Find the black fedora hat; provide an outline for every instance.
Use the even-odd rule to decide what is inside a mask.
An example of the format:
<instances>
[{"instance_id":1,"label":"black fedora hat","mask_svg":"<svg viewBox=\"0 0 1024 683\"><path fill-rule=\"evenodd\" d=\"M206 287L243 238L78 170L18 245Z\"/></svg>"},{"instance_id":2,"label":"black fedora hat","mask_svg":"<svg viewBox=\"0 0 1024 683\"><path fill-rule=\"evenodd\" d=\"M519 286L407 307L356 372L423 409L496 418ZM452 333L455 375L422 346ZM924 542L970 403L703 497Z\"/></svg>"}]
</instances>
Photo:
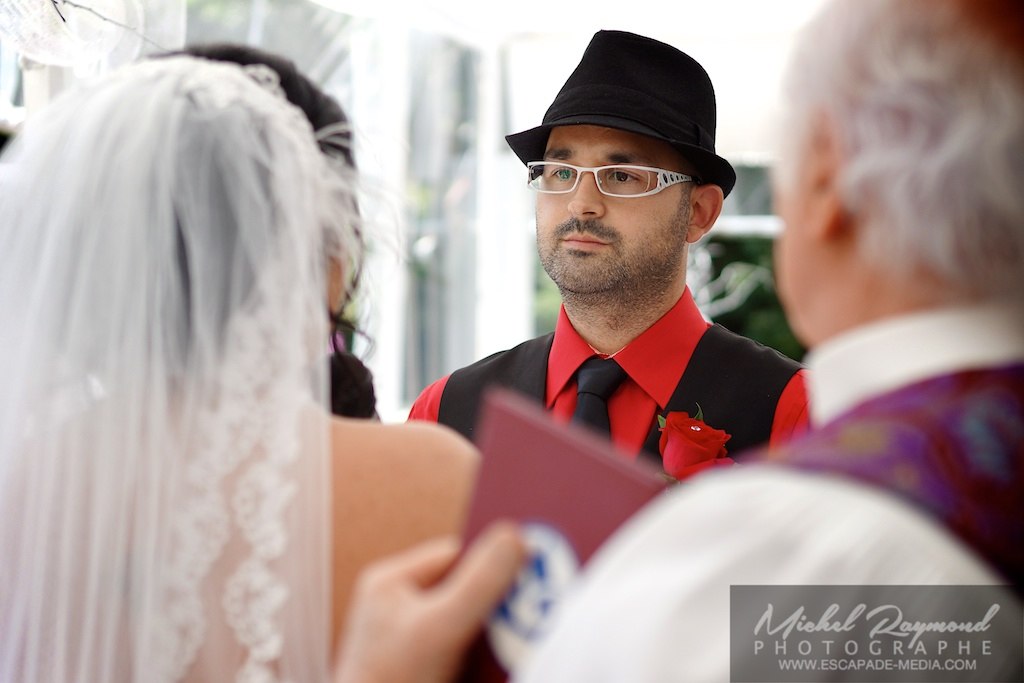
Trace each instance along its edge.
<instances>
[{"instance_id":1,"label":"black fedora hat","mask_svg":"<svg viewBox=\"0 0 1024 683\"><path fill-rule=\"evenodd\" d=\"M735 184L736 174L729 162L715 154L716 102L711 80L701 65L683 52L665 43L629 32L602 30L593 36L579 64L563 86L543 117L542 126L506 136L507 143L524 163L543 159L549 133L552 127L587 124L619 129L652 137L670 143L696 168L702 182L717 184L727 196Z\"/></svg>"}]
</instances>

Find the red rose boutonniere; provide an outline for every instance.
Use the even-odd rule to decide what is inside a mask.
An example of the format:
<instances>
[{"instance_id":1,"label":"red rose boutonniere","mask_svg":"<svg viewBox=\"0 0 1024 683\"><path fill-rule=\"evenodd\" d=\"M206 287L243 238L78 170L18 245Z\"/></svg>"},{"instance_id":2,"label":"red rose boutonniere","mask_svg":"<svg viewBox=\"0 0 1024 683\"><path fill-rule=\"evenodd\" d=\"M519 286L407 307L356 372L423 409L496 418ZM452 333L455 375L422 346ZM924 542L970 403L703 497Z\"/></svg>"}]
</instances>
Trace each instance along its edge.
<instances>
[{"instance_id":1,"label":"red rose boutonniere","mask_svg":"<svg viewBox=\"0 0 1024 683\"><path fill-rule=\"evenodd\" d=\"M727 432L711 427L703 421L702 410L698 404L696 415L691 418L687 412L671 412L664 416L658 416L661 434L659 446L663 461L663 467L667 475L676 481L680 481L698 472L710 467L731 465L735 462L728 457L725 443L732 437Z\"/></svg>"}]
</instances>

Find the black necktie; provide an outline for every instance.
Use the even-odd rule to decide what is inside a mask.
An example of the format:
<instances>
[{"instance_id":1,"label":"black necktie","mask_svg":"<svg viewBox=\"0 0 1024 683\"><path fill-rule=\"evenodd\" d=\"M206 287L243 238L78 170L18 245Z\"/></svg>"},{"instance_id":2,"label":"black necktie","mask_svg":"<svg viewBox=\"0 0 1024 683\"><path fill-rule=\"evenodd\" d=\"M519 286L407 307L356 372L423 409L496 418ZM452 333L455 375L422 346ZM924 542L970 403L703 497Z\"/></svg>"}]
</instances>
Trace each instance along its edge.
<instances>
[{"instance_id":1,"label":"black necktie","mask_svg":"<svg viewBox=\"0 0 1024 683\"><path fill-rule=\"evenodd\" d=\"M577 388L578 394L577 405L571 421L584 423L606 434L610 432L609 420L607 408L607 400L627 375L615 360L595 357L583 362L577 373Z\"/></svg>"}]
</instances>

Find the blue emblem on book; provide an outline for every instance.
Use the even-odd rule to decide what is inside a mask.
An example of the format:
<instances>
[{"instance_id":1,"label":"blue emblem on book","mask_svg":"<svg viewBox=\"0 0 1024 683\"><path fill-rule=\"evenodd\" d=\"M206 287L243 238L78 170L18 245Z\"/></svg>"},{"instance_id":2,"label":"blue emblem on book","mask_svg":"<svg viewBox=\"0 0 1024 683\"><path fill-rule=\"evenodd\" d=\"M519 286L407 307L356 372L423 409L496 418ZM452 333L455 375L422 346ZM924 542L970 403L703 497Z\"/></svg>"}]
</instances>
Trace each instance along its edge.
<instances>
[{"instance_id":1,"label":"blue emblem on book","mask_svg":"<svg viewBox=\"0 0 1024 683\"><path fill-rule=\"evenodd\" d=\"M579 569L578 557L568 540L557 529L541 523L528 523L523 526L523 535L530 557L504 600L490 617L487 630L492 649L498 662L511 674L523 663L532 646L548 631L552 615L566 590L575 579Z\"/></svg>"}]
</instances>

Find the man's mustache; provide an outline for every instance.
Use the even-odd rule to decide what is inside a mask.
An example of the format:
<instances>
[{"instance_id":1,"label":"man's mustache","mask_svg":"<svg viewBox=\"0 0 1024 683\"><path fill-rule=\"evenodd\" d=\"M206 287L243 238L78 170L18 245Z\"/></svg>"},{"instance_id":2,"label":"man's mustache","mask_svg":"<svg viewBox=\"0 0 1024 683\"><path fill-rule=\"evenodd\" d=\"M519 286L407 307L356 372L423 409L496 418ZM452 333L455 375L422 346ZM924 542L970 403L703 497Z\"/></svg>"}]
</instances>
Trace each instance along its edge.
<instances>
[{"instance_id":1,"label":"man's mustache","mask_svg":"<svg viewBox=\"0 0 1024 683\"><path fill-rule=\"evenodd\" d=\"M620 238L618 231L595 221L581 221L575 217L558 225L555 232L555 237L561 239L575 233L583 233L588 234L602 241L609 243L618 241Z\"/></svg>"}]
</instances>

